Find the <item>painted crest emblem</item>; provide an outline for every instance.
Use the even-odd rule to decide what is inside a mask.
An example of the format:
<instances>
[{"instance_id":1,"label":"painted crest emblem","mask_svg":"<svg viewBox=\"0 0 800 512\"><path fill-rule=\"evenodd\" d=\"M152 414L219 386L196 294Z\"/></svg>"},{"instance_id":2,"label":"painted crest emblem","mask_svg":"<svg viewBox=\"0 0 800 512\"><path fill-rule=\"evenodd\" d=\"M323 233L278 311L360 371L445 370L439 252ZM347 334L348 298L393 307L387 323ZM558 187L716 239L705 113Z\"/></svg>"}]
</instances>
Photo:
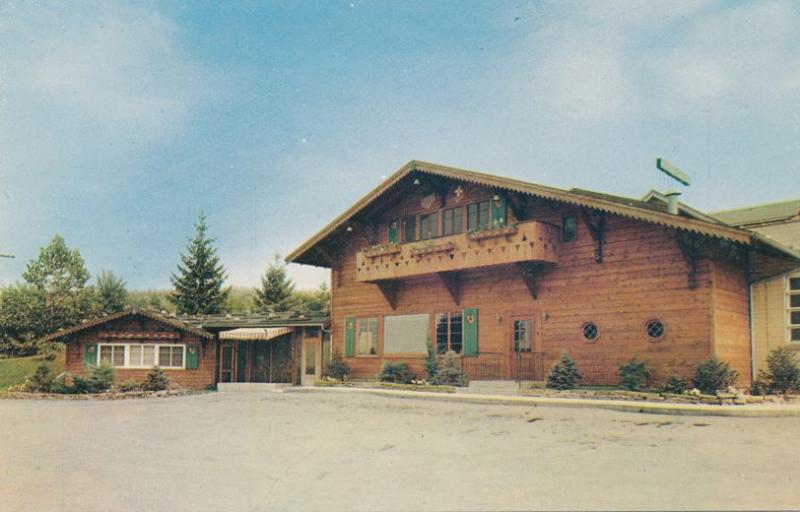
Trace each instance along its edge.
<instances>
[{"instance_id":1,"label":"painted crest emblem","mask_svg":"<svg viewBox=\"0 0 800 512\"><path fill-rule=\"evenodd\" d=\"M461 186L457 186L457 187L454 191L455 199L456 201L460 201L463 199L464 195L464 190Z\"/></svg>"},{"instance_id":2,"label":"painted crest emblem","mask_svg":"<svg viewBox=\"0 0 800 512\"><path fill-rule=\"evenodd\" d=\"M465 316L467 323L471 324L475 322L474 321L475 319L473 314L469 314Z\"/></svg>"},{"instance_id":3,"label":"painted crest emblem","mask_svg":"<svg viewBox=\"0 0 800 512\"><path fill-rule=\"evenodd\" d=\"M188 351L190 354L194 354L196 351L197 350L195 346L190 346L189 348L188 346Z\"/></svg>"}]
</instances>

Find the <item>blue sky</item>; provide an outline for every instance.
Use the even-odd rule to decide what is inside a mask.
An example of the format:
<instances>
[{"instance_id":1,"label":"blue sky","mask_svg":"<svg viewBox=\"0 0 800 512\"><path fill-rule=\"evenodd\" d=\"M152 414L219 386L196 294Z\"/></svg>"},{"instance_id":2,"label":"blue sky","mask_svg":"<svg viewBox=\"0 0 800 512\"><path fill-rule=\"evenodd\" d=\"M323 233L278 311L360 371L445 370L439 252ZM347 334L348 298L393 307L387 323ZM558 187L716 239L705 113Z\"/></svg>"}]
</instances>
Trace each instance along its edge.
<instances>
[{"instance_id":1,"label":"blue sky","mask_svg":"<svg viewBox=\"0 0 800 512\"><path fill-rule=\"evenodd\" d=\"M124 278L130 288L166 287L201 207L205 212L232 284L254 286L273 253L287 253L408 160L419 159L491 172L561 187L577 186L637 197L670 184L655 171L655 157L664 156L691 174L694 180L683 199L705 211L800 197L800 2L510 2L488 1L414 2L353 0L341 2L3 2L0 6L0 251L16 254L16 260L0 259L0 285L19 280L25 265L56 232L81 251L92 274L108 268ZM302 288L315 287L328 272L292 265L291 274Z\"/></svg>"}]
</instances>

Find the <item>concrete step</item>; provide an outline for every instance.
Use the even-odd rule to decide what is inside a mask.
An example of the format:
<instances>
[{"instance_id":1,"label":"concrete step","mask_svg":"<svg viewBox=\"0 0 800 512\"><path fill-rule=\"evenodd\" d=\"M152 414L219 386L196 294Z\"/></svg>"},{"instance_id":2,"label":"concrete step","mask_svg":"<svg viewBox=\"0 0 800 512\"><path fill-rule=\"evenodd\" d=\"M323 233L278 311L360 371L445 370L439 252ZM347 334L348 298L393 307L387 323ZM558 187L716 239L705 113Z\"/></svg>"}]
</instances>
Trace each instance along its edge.
<instances>
[{"instance_id":1,"label":"concrete step","mask_svg":"<svg viewBox=\"0 0 800 512\"><path fill-rule=\"evenodd\" d=\"M267 392L281 392L285 389L294 386L290 383L217 383L217 392L235 392L244 393Z\"/></svg>"}]
</instances>

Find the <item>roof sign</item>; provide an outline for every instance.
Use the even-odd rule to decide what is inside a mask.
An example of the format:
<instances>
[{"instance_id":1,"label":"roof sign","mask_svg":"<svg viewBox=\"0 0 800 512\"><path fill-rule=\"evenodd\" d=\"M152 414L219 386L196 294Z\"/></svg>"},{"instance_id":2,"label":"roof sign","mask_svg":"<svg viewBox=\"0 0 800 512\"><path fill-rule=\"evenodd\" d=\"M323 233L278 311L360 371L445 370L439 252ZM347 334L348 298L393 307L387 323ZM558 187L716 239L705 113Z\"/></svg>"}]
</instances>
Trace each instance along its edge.
<instances>
[{"instance_id":1,"label":"roof sign","mask_svg":"<svg viewBox=\"0 0 800 512\"><path fill-rule=\"evenodd\" d=\"M685 173L675 166L664 159L660 158L657 158L657 168L669 176L686 186L690 186L690 177Z\"/></svg>"}]
</instances>

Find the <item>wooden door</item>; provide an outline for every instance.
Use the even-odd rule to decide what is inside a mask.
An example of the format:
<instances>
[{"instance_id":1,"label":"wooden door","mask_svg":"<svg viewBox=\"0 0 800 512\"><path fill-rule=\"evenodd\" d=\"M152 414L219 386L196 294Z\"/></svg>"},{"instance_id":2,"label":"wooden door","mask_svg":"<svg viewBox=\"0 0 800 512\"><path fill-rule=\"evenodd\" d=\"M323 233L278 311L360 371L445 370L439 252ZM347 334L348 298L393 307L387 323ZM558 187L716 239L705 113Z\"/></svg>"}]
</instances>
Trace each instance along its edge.
<instances>
[{"instance_id":1,"label":"wooden door","mask_svg":"<svg viewBox=\"0 0 800 512\"><path fill-rule=\"evenodd\" d=\"M302 385L313 385L314 381L321 378L320 350L318 337L311 339L305 339L303 343L301 371Z\"/></svg>"},{"instance_id":2,"label":"wooden door","mask_svg":"<svg viewBox=\"0 0 800 512\"><path fill-rule=\"evenodd\" d=\"M534 351L535 339L535 320L534 315L515 315L510 318L510 371L511 378L517 381L530 380L537 380L536 355Z\"/></svg>"},{"instance_id":3,"label":"wooden door","mask_svg":"<svg viewBox=\"0 0 800 512\"><path fill-rule=\"evenodd\" d=\"M220 369L219 382L228 383L233 382L235 373L236 360L235 355L235 347L233 342L228 341L220 343Z\"/></svg>"}]
</instances>

